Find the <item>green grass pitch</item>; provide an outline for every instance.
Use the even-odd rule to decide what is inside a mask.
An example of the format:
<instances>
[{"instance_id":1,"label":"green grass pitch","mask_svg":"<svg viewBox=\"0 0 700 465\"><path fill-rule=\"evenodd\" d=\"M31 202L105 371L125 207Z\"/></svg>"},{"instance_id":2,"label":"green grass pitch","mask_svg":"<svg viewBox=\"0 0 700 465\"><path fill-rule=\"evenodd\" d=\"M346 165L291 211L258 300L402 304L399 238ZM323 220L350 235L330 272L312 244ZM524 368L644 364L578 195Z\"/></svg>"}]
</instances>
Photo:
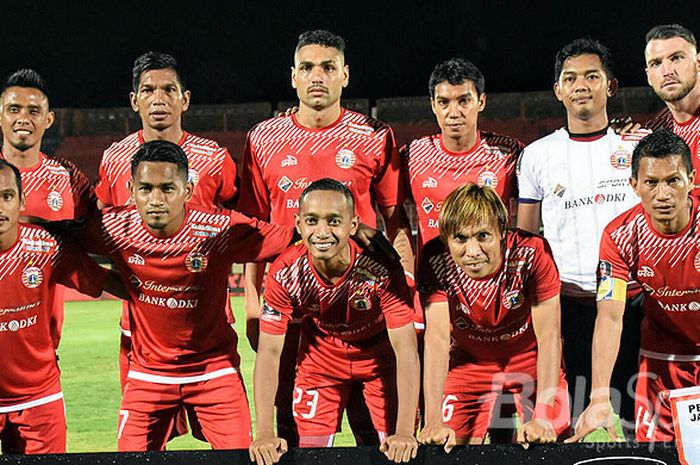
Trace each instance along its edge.
<instances>
[{"instance_id":1,"label":"green grass pitch","mask_svg":"<svg viewBox=\"0 0 700 465\"><path fill-rule=\"evenodd\" d=\"M120 396L118 363L119 335L118 323L121 310L121 301L97 301L93 302L66 302L65 320L62 340L59 351L63 390L65 396L68 428L67 447L68 452L82 452L115 451L117 446L116 434ZM232 302L237 321L236 328L240 338L238 347L241 357L241 370L245 381L254 422L255 418L252 406L252 375L254 363L254 354L245 338L245 322L242 297L233 297ZM169 450L208 449L208 445L187 435L170 442L168 446ZM354 446L354 441L345 420L342 432L336 436L335 446ZM590 440L607 441L607 434L600 430Z\"/></svg>"}]
</instances>

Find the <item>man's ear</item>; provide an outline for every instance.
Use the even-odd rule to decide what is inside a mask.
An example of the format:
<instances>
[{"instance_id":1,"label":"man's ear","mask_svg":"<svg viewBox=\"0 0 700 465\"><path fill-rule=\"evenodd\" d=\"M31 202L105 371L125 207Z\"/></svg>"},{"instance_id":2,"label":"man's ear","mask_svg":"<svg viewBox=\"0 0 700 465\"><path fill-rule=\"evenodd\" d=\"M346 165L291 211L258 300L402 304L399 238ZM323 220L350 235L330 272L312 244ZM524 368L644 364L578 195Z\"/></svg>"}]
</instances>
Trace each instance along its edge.
<instances>
[{"instance_id":1,"label":"man's ear","mask_svg":"<svg viewBox=\"0 0 700 465\"><path fill-rule=\"evenodd\" d=\"M615 78L614 78L609 81L607 93L608 97L612 97L616 94L619 87L619 83L617 79Z\"/></svg>"}]
</instances>

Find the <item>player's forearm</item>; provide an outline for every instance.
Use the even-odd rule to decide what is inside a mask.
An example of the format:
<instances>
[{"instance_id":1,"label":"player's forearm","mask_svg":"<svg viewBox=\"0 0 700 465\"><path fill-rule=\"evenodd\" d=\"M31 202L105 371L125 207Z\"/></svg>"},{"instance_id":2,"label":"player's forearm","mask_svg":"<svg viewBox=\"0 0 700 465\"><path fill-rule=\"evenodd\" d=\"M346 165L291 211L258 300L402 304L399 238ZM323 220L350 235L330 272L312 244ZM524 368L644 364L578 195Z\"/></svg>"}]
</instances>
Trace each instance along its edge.
<instances>
[{"instance_id":1,"label":"player's forearm","mask_svg":"<svg viewBox=\"0 0 700 465\"><path fill-rule=\"evenodd\" d=\"M540 209L541 203L537 202L538 203L519 203L517 211L517 227L524 230L534 233L539 233L541 212Z\"/></svg>"},{"instance_id":2,"label":"player's forearm","mask_svg":"<svg viewBox=\"0 0 700 465\"><path fill-rule=\"evenodd\" d=\"M608 401L610 396L609 388L612 374L619 349L622 330L622 314L624 310L624 304L616 302L609 301L607 302L598 302L598 314L595 323L592 346L592 373L591 400Z\"/></svg>"},{"instance_id":3,"label":"player's forearm","mask_svg":"<svg viewBox=\"0 0 700 465\"><path fill-rule=\"evenodd\" d=\"M561 340L559 331L551 331L537 336L537 395L536 400L537 404L544 404L552 406L554 403L555 397L559 382L559 375L561 364Z\"/></svg>"},{"instance_id":4,"label":"player's forearm","mask_svg":"<svg viewBox=\"0 0 700 465\"><path fill-rule=\"evenodd\" d=\"M406 340L396 353L397 367L396 376L397 380L398 414L397 413L396 434L414 435L415 422L420 388L420 363L417 351L417 345L414 331L412 325L409 328L413 336L412 341Z\"/></svg>"},{"instance_id":5,"label":"player's forearm","mask_svg":"<svg viewBox=\"0 0 700 465\"><path fill-rule=\"evenodd\" d=\"M414 273L415 264L414 262L413 239L410 224L403 205L391 207L382 207L380 210L385 221L387 237L400 256L402 265L407 272Z\"/></svg>"},{"instance_id":6,"label":"player's forearm","mask_svg":"<svg viewBox=\"0 0 700 465\"><path fill-rule=\"evenodd\" d=\"M423 384L425 408L425 420L427 425L442 423L442 410L441 408L445 381L448 373L449 365L449 338L440 337L430 333L430 324L426 325L424 356Z\"/></svg>"},{"instance_id":7,"label":"player's forearm","mask_svg":"<svg viewBox=\"0 0 700 465\"><path fill-rule=\"evenodd\" d=\"M254 372L254 397L256 420L256 438L262 436L275 435L273 423L274 415L274 402L278 385L278 377L280 361L280 357L279 352L276 356L272 351L262 349L262 343L256 358L256 362Z\"/></svg>"},{"instance_id":8,"label":"player's forearm","mask_svg":"<svg viewBox=\"0 0 700 465\"><path fill-rule=\"evenodd\" d=\"M253 319L258 319L260 311L260 292L265 268L265 264L251 263L246 263L244 266L244 287L245 303L246 317L248 320Z\"/></svg>"}]
</instances>

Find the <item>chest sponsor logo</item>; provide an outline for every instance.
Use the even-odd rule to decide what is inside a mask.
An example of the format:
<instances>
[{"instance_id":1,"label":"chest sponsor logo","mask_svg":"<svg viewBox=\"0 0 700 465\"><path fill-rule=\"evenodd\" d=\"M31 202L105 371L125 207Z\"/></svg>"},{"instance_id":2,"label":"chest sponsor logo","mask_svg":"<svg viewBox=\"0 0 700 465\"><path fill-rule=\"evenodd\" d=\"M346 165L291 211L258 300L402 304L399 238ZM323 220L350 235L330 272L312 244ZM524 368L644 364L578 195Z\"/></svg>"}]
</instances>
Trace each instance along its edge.
<instances>
[{"instance_id":1,"label":"chest sponsor logo","mask_svg":"<svg viewBox=\"0 0 700 465\"><path fill-rule=\"evenodd\" d=\"M493 147L486 147L485 151L486 151L487 155L491 157L496 157L501 158L501 159L505 157L508 150L507 148Z\"/></svg>"},{"instance_id":2,"label":"chest sponsor logo","mask_svg":"<svg viewBox=\"0 0 700 465\"><path fill-rule=\"evenodd\" d=\"M598 190L610 188L625 187L629 186L629 178L623 176L623 178L603 180L599 181L596 187Z\"/></svg>"},{"instance_id":3,"label":"chest sponsor logo","mask_svg":"<svg viewBox=\"0 0 700 465\"><path fill-rule=\"evenodd\" d=\"M208 260L206 256L196 250L194 250L188 254L185 260L185 266L187 270L193 273L198 273L203 271L207 268Z\"/></svg>"},{"instance_id":4,"label":"chest sponsor logo","mask_svg":"<svg viewBox=\"0 0 700 465\"><path fill-rule=\"evenodd\" d=\"M352 308L358 311L367 311L371 309L372 305L371 300L364 295L361 291L357 291L350 299L350 304Z\"/></svg>"},{"instance_id":5,"label":"chest sponsor logo","mask_svg":"<svg viewBox=\"0 0 700 465\"><path fill-rule=\"evenodd\" d=\"M50 252L52 248L57 244L53 241L48 241L40 239L22 239L23 246L25 251L29 252L38 253L46 253Z\"/></svg>"},{"instance_id":6,"label":"chest sponsor logo","mask_svg":"<svg viewBox=\"0 0 700 465\"><path fill-rule=\"evenodd\" d=\"M141 302L152 305L172 309L193 309L197 307L199 299L181 299L153 296L139 292L138 300Z\"/></svg>"},{"instance_id":7,"label":"chest sponsor logo","mask_svg":"<svg viewBox=\"0 0 700 465\"><path fill-rule=\"evenodd\" d=\"M13 313L18 313L24 311L29 310L38 306L41 304L41 300L29 304L16 307L8 308L0 308L0 316Z\"/></svg>"},{"instance_id":8,"label":"chest sponsor logo","mask_svg":"<svg viewBox=\"0 0 700 465\"><path fill-rule=\"evenodd\" d=\"M352 132L367 136L373 133L374 129L370 126L357 124L355 123L348 123L347 127L349 132Z\"/></svg>"},{"instance_id":9,"label":"chest sponsor logo","mask_svg":"<svg viewBox=\"0 0 700 465\"><path fill-rule=\"evenodd\" d=\"M439 224L438 220L430 218L429 220L428 218L428 227L431 228L439 228Z\"/></svg>"},{"instance_id":10,"label":"chest sponsor logo","mask_svg":"<svg viewBox=\"0 0 700 465\"><path fill-rule=\"evenodd\" d=\"M356 157L355 153L352 150L345 148L340 149L336 155L335 159L337 166L343 169L348 169L355 165Z\"/></svg>"},{"instance_id":11,"label":"chest sponsor logo","mask_svg":"<svg viewBox=\"0 0 700 465\"><path fill-rule=\"evenodd\" d=\"M687 296L700 294L700 289L674 289L668 286L663 286L657 289L654 288L647 283L641 283L644 290L652 296L659 297L683 297Z\"/></svg>"},{"instance_id":12,"label":"chest sponsor logo","mask_svg":"<svg viewBox=\"0 0 700 465\"><path fill-rule=\"evenodd\" d=\"M566 200L564 203L565 210L581 207L588 206L601 205L608 202L623 202L626 198L626 193L612 193L608 194L598 194L586 197L575 199Z\"/></svg>"},{"instance_id":13,"label":"chest sponsor logo","mask_svg":"<svg viewBox=\"0 0 700 465\"><path fill-rule=\"evenodd\" d=\"M21 279L24 286L31 289L36 288L42 284L43 280L43 273L41 269L33 266L29 266L23 270Z\"/></svg>"},{"instance_id":14,"label":"chest sponsor logo","mask_svg":"<svg viewBox=\"0 0 700 465\"><path fill-rule=\"evenodd\" d=\"M66 176L70 176L69 172L65 167L61 166L47 166L46 168L51 175L64 177Z\"/></svg>"},{"instance_id":15,"label":"chest sponsor logo","mask_svg":"<svg viewBox=\"0 0 700 465\"><path fill-rule=\"evenodd\" d=\"M137 254L132 254L134 255L129 256L126 263L130 264L142 266L145 265L145 259L141 256Z\"/></svg>"},{"instance_id":16,"label":"chest sponsor logo","mask_svg":"<svg viewBox=\"0 0 700 465\"><path fill-rule=\"evenodd\" d=\"M192 183L194 187L195 186L197 185L200 179L200 176L198 172L194 169L190 168L188 171L188 182Z\"/></svg>"},{"instance_id":17,"label":"chest sponsor logo","mask_svg":"<svg viewBox=\"0 0 700 465\"><path fill-rule=\"evenodd\" d=\"M566 191L566 188L560 184L557 184L554 189L553 192L554 195L562 199Z\"/></svg>"},{"instance_id":18,"label":"chest sponsor logo","mask_svg":"<svg viewBox=\"0 0 700 465\"><path fill-rule=\"evenodd\" d=\"M290 154L286 156L286 158L281 161L281 167L285 167L296 166L298 165L298 161L297 158Z\"/></svg>"},{"instance_id":19,"label":"chest sponsor logo","mask_svg":"<svg viewBox=\"0 0 700 465\"><path fill-rule=\"evenodd\" d=\"M193 236L200 237L215 237L221 232L222 228L220 227L207 224L198 223L194 223L190 225L192 232Z\"/></svg>"},{"instance_id":20,"label":"chest sponsor logo","mask_svg":"<svg viewBox=\"0 0 700 465\"><path fill-rule=\"evenodd\" d=\"M287 199L286 202L286 208L289 209L298 209L299 207L299 199Z\"/></svg>"},{"instance_id":21,"label":"chest sponsor logo","mask_svg":"<svg viewBox=\"0 0 700 465\"><path fill-rule=\"evenodd\" d=\"M640 277L649 278L653 278L655 275L654 270L647 266L641 266L637 273L637 276Z\"/></svg>"},{"instance_id":22,"label":"chest sponsor logo","mask_svg":"<svg viewBox=\"0 0 700 465\"><path fill-rule=\"evenodd\" d=\"M489 187L495 189L498 185L498 179L495 173L487 170L481 173L478 178L478 185L482 187Z\"/></svg>"},{"instance_id":23,"label":"chest sponsor logo","mask_svg":"<svg viewBox=\"0 0 700 465\"><path fill-rule=\"evenodd\" d=\"M503 305L508 309L516 309L521 307L523 303L524 299L522 293L518 290L513 290L505 293L502 301Z\"/></svg>"},{"instance_id":24,"label":"chest sponsor logo","mask_svg":"<svg viewBox=\"0 0 700 465\"><path fill-rule=\"evenodd\" d=\"M428 177L422 184L422 188L433 189L438 187L438 183L437 180L432 177Z\"/></svg>"},{"instance_id":25,"label":"chest sponsor logo","mask_svg":"<svg viewBox=\"0 0 700 465\"><path fill-rule=\"evenodd\" d=\"M293 183L287 176L283 176L278 182L277 184L280 189L281 190L286 193L290 190L293 185Z\"/></svg>"},{"instance_id":26,"label":"chest sponsor logo","mask_svg":"<svg viewBox=\"0 0 700 465\"><path fill-rule=\"evenodd\" d=\"M47 204L50 209L55 212L60 211L64 203L63 199L60 192L55 189L48 194L47 199Z\"/></svg>"},{"instance_id":27,"label":"chest sponsor logo","mask_svg":"<svg viewBox=\"0 0 700 465\"><path fill-rule=\"evenodd\" d=\"M426 197L425 197L421 203L422 208L426 214L430 213L434 208L435 207L433 203Z\"/></svg>"},{"instance_id":28,"label":"chest sponsor logo","mask_svg":"<svg viewBox=\"0 0 700 465\"><path fill-rule=\"evenodd\" d=\"M8 331L15 332L32 326L36 324L38 316L36 315L24 319L12 320L8 322L4 322L0 323L0 332L4 332Z\"/></svg>"},{"instance_id":29,"label":"chest sponsor logo","mask_svg":"<svg viewBox=\"0 0 700 465\"><path fill-rule=\"evenodd\" d=\"M632 157L629 151L622 149L614 151L610 158L611 165L615 168L620 170L629 168L631 165L631 159Z\"/></svg>"},{"instance_id":30,"label":"chest sponsor logo","mask_svg":"<svg viewBox=\"0 0 700 465\"><path fill-rule=\"evenodd\" d=\"M664 311L669 312L697 312L700 308L700 303L695 301L683 303L666 303L658 301L659 305Z\"/></svg>"}]
</instances>

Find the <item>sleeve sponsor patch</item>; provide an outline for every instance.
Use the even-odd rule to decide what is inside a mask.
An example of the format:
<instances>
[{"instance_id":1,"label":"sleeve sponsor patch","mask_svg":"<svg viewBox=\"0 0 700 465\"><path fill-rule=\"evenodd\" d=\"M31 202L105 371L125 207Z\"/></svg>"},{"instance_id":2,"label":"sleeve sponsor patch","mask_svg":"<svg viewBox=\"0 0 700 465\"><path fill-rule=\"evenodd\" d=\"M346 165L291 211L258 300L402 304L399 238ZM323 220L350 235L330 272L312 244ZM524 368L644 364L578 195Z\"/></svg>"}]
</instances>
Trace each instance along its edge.
<instances>
[{"instance_id":1,"label":"sleeve sponsor patch","mask_svg":"<svg viewBox=\"0 0 700 465\"><path fill-rule=\"evenodd\" d=\"M265 301L263 304L261 318L264 321L277 321L277 322L281 321L282 317L281 313L268 305Z\"/></svg>"},{"instance_id":2,"label":"sleeve sponsor patch","mask_svg":"<svg viewBox=\"0 0 700 465\"><path fill-rule=\"evenodd\" d=\"M609 262L604 260L600 260L598 266L598 278L600 279L604 277L611 277L612 275L612 264Z\"/></svg>"}]
</instances>

